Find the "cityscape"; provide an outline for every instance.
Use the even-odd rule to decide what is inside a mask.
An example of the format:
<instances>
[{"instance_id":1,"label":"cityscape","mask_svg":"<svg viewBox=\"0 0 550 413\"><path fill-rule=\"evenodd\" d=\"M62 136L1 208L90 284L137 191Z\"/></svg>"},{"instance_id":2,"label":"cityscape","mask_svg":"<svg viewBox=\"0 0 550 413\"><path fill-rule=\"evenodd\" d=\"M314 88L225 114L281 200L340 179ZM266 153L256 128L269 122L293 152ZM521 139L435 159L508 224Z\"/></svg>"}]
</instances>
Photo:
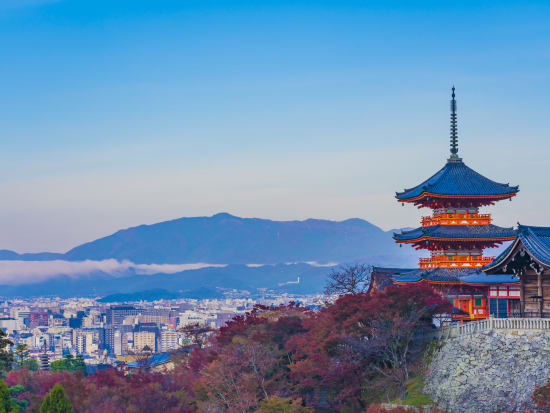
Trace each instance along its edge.
<instances>
[{"instance_id":1,"label":"cityscape","mask_svg":"<svg viewBox=\"0 0 550 413\"><path fill-rule=\"evenodd\" d=\"M192 348L194 344L190 335L185 333L185 327L197 325L212 331L220 328L233 318L251 311L255 305L278 306L294 302L308 308L319 308L328 298L322 294L313 296L295 296L284 294L264 297L258 299L246 298L206 299L202 300L192 299L130 303L105 304L89 298L76 298L66 299L54 298L14 299L4 300L1 305L0 326L16 346L25 344L30 356L38 362L46 355L49 362L62 359L68 355L82 356L88 371L92 372L99 368L110 366L122 368L141 358L146 358L155 353L169 353L178 352L187 347ZM49 368L48 364L40 368Z\"/></svg>"}]
</instances>

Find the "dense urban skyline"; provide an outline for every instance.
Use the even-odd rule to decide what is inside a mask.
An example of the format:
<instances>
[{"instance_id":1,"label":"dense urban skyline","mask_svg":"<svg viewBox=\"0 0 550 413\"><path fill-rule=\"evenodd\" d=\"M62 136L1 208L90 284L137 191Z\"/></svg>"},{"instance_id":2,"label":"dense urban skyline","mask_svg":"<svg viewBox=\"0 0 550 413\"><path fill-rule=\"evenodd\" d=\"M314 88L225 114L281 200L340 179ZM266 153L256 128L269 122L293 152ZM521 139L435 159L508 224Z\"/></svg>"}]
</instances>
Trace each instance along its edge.
<instances>
[{"instance_id":1,"label":"dense urban skyline","mask_svg":"<svg viewBox=\"0 0 550 413\"><path fill-rule=\"evenodd\" d=\"M464 3L418 2L302 2L184 2L84 2L31 0L2 2L0 6L0 42L6 64L0 67L3 98L0 102L2 150L0 156L2 207L0 211L0 247L20 251L62 251L125 227L187 216L208 215L225 210L236 215L280 219L326 218L339 220L358 216L386 229L415 222L424 211L398 207L393 192L415 184L443 165L448 154L449 96L451 84L457 87L460 156L471 166L491 179L520 185L521 192L511 204L493 207L495 222L502 225L525 224L550 225L545 208L532 208L549 202L548 176L550 172L547 120L549 116L550 8L544 1L468 2Z\"/></svg>"}]
</instances>

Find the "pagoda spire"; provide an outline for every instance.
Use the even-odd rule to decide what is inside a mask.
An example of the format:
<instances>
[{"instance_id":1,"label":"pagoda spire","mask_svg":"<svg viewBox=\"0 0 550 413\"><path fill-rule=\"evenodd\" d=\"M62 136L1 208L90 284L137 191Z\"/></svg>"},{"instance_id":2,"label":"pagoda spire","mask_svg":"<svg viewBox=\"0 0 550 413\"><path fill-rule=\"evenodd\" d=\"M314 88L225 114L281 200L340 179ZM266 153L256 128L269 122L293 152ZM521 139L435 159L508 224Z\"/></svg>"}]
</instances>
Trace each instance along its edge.
<instances>
[{"instance_id":1,"label":"pagoda spire","mask_svg":"<svg viewBox=\"0 0 550 413\"><path fill-rule=\"evenodd\" d=\"M455 88L453 84L452 91L452 98L450 104L451 113L450 130L450 149L451 155L448 161L455 162L459 162L462 160L457 156L458 150L457 122L457 114L456 112L457 106L455 98Z\"/></svg>"}]
</instances>

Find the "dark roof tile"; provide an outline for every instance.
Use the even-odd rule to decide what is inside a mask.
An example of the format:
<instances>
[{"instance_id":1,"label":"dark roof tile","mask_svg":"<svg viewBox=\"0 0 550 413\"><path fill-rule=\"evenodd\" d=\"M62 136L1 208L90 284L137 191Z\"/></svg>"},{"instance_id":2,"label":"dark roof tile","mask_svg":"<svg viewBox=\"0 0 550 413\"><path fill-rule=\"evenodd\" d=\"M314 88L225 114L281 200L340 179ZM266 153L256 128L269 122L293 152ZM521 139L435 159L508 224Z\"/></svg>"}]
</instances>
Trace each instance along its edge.
<instances>
[{"instance_id":1,"label":"dark roof tile","mask_svg":"<svg viewBox=\"0 0 550 413\"><path fill-rule=\"evenodd\" d=\"M396 199L404 201L418 196L425 192L442 195L461 195L466 196L471 195L478 196L482 195L493 196L511 195L516 193L520 190L518 186L511 186L508 184L498 183L483 176L467 166L461 161L456 162L448 161L446 165L430 178L415 187L396 194Z\"/></svg>"},{"instance_id":2,"label":"dark roof tile","mask_svg":"<svg viewBox=\"0 0 550 413\"><path fill-rule=\"evenodd\" d=\"M517 234L513 228L508 228L500 227L492 225L440 225L421 227L408 231L404 231L400 233L394 233L393 237L397 241L408 241L418 239L422 237L441 238L454 238L458 239L471 238L496 238L513 237Z\"/></svg>"}]
</instances>

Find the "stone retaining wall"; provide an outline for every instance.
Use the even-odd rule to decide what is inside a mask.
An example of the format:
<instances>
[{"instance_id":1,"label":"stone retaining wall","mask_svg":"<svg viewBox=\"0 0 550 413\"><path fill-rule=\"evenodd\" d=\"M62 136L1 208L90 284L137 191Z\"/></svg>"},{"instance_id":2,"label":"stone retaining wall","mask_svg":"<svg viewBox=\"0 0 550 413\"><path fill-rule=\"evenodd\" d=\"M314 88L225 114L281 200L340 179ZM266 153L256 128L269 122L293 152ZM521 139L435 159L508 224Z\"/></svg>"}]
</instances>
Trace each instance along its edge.
<instances>
[{"instance_id":1,"label":"stone retaining wall","mask_svg":"<svg viewBox=\"0 0 550 413\"><path fill-rule=\"evenodd\" d=\"M550 376L550 331L538 330L488 330L441 341L442 347L435 353L425 380L426 385L424 390L438 406L450 413L487 412L512 412L529 410L533 406L531 396L536 386L545 384Z\"/></svg>"}]
</instances>

